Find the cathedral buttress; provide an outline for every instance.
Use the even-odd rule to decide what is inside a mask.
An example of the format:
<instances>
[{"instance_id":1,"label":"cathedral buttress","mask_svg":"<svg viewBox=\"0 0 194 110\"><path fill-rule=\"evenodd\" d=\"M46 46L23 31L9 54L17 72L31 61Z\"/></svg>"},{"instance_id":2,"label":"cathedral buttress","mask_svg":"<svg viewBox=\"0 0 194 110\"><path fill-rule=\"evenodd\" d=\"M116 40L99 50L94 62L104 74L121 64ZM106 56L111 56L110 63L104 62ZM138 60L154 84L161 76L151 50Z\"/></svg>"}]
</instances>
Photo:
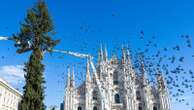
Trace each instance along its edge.
<instances>
[{"instance_id":1,"label":"cathedral buttress","mask_svg":"<svg viewBox=\"0 0 194 110\"><path fill-rule=\"evenodd\" d=\"M144 62L142 61L141 60L141 65L140 69L142 69L140 71L142 75L141 78L142 82L140 83L143 85L141 85L143 92L143 97L144 105L143 103L145 110L149 110L152 109L152 103L151 94L152 96L151 92L151 88L148 81L147 74L145 68Z\"/></svg>"},{"instance_id":2,"label":"cathedral buttress","mask_svg":"<svg viewBox=\"0 0 194 110\"><path fill-rule=\"evenodd\" d=\"M103 58L106 63L108 61L108 57L107 48L105 46L103 53Z\"/></svg>"},{"instance_id":3,"label":"cathedral buttress","mask_svg":"<svg viewBox=\"0 0 194 110\"><path fill-rule=\"evenodd\" d=\"M86 80L85 84L86 82L85 87L85 110L91 110L92 95L92 90L91 85L92 87L91 82L90 67L89 60L87 60L86 69Z\"/></svg>"},{"instance_id":4,"label":"cathedral buttress","mask_svg":"<svg viewBox=\"0 0 194 110\"><path fill-rule=\"evenodd\" d=\"M72 73L72 77L70 76L71 72L70 74L70 69L68 66L68 75L67 84L65 90L64 105L64 110L74 110L74 105L75 93L74 88L75 90L74 85L75 87L74 82L74 72Z\"/></svg>"},{"instance_id":5,"label":"cathedral buttress","mask_svg":"<svg viewBox=\"0 0 194 110\"><path fill-rule=\"evenodd\" d=\"M157 77L158 87L157 87L159 95L160 110L170 110L171 106L170 105L170 100L168 96L170 95L168 94L165 82L163 76L159 73Z\"/></svg>"}]
</instances>

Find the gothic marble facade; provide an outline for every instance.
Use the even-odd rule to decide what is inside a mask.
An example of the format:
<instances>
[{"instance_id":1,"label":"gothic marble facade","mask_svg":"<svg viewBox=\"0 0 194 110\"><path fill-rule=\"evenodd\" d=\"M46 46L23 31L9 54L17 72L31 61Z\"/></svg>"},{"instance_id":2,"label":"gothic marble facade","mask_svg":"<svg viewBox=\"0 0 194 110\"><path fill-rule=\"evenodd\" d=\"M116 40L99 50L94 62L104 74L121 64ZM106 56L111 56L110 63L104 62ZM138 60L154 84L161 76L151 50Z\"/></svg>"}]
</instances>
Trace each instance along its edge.
<instances>
[{"instance_id":1,"label":"gothic marble facade","mask_svg":"<svg viewBox=\"0 0 194 110\"><path fill-rule=\"evenodd\" d=\"M135 70L133 69L128 49L122 49L122 57L120 61L114 54L111 59L108 59L106 49L100 49L98 54L99 57L96 66L98 77L102 85L102 87L106 93L105 97L102 97L96 83L96 79L93 76L89 63L87 61L86 72L86 79L84 83L77 87L74 80L74 73L68 69L68 77L67 84L65 89L64 106L64 110L101 110L103 109L102 105L104 104L109 107L110 110L170 110L170 103L168 94L164 80L163 76L159 73L156 78L157 82L156 86L148 84L146 72L144 68L143 62L140 69L141 74L136 74ZM107 103L103 103L103 98L107 99Z\"/></svg>"}]
</instances>

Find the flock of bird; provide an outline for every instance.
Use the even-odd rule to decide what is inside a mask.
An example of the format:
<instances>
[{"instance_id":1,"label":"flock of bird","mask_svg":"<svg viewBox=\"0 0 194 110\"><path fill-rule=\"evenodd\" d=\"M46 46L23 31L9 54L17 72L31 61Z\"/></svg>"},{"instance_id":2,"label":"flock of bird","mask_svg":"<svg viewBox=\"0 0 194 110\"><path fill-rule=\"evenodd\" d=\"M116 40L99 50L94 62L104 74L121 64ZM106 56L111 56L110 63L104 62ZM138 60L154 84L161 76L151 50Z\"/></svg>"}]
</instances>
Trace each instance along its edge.
<instances>
[{"instance_id":1,"label":"flock of bird","mask_svg":"<svg viewBox=\"0 0 194 110\"><path fill-rule=\"evenodd\" d=\"M192 41L192 37L187 35L182 35L179 37L181 42L171 46L165 47L160 47L158 43L156 42L158 37L154 36L147 40L142 29L140 32L140 36L138 39L142 40L146 44L141 48L133 49L129 48L131 51L131 56L133 60L134 66L134 68L138 71L140 65L139 64L139 59L137 59L137 56L142 55L144 58L145 68L147 72L149 82L156 85L156 81L155 77L157 72L160 71L164 75L166 82L168 90L172 98L172 100L174 100L180 103L184 103L187 106L191 107L192 110L194 110L194 106L185 97L187 95L193 95L190 97L194 97L194 74L192 66L193 64L194 57ZM80 85L80 82L84 82L85 78L85 73L83 70L82 72L76 73L76 75L75 76L79 83ZM85 43L80 43L82 49L83 47L83 50L87 51L89 45L86 41L82 41ZM78 68L85 68L85 62L78 62L80 63L75 64L81 66ZM121 49L116 42L115 47L113 51L117 51L121 50ZM184 49L185 50L191 51L187 53L184 53ZM97 49L95 47L91 47L89 48L93 48ZM94 57L97 58L97 55ZM99 50L95 50L96 52Z\"/></svg>"},{"instance_id":2,"label":"flock of bird","mask_svg":"<svg viewBox=\"0 0 194 110\"><path fill-rule=\"evenodd\" d=\"M177 100L176 101L181 103L185 103L186 106L190 106L192 110L194 110L194 105L190 104L187 99L184 99L184 96L189 94L192 97L194 97L194 77L193 66L194 56L192 52L193 51L192 44L192 37L191 37L187 35L181 35L180 40L181 41L183 41L183 43L177 44L175 46L169 47L171 46L161 48L161 49L157 46L157 42L154 42L156 38L152 36L152 39L147 41L148 43L146 44L144 49L138 49L140 50L134 52L133 54L135 54L133 59L134 59L136 65L135 68L139 68L138 62L139 62L136 56L139 54L143 55L144 57L145 66L148 74L149 74L149 79L151 83L155 83L156 82L154 78L153 78L156 74L157 71L162 71L163 74L167 83L167 86L170 94L173 98L173 100ZM144 32L142 31L141 30L139 39L146 41L144 37ZM184 53L186 49L187 53ZM155 50L157 51L152 51Z\"/></svg>"}]
</instances>

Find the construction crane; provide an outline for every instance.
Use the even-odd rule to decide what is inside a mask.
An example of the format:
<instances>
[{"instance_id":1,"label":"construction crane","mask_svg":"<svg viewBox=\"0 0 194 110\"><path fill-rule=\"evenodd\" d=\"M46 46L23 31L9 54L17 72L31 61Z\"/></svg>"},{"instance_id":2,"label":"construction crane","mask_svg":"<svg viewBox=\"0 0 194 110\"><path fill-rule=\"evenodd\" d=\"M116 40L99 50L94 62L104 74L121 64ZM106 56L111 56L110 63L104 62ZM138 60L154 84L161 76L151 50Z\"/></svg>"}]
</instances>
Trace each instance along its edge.
<instances>
[{"instance_id":1,"label":"construction crane","mask_svg":"<svg viewBox=\"0 0 194 110\"><path fill-rule=\"evenodd\" d=\"M0 40L15 40L11 37L8 37L0 36ZM20 44L20 41L16 41L17 44Z\"/></svg>"},{"instance_id":2,"label":"construction crane","mask_svg":"<svg viewBox=\"0 0 194 110\"><path fill-rule=\"evenodd\" d=\"M93 56L86 54L82 54L75 52L68 51L60 50L52 50L52 52L60 53L69 55L80 58L89 58Z\"/></svg>"},{"instance_id":3,"label":"construction crane","mask_svg":"<svg viewBox=\"0 0 194 110\"><path fill-rule=\"evenodd\" d=\"M11 40L12 38L1 36L0 35L0 40Z\"/></svg>"},{"instance_id":4,"label":"construction crane","mask_svg":"<svg viewBox=\"0 0 194 110\"><path fill-rule=\"evenodd\" d=\"M93 56L92 56L88 54L84 54L76 52L61 50L52 50L52 52L64 54L69 55L80 58L85 59L87 59L91 66L93 73L95 81L96 79L97 86L99 90L100 95L102 100L101 103L101 108L102 106L101 110L110 110L107 98L108 98L106 89L101 86L104 85L100 81L97 74L96 68L92 60L93 60ZM10 37L6 37L0 36L0 40L14 40ZM20 44L19 40L17 43ZM45 52L44 50L43 55ZM29 46L31 45L30 43Z\"/></svg>"}]
</instances>

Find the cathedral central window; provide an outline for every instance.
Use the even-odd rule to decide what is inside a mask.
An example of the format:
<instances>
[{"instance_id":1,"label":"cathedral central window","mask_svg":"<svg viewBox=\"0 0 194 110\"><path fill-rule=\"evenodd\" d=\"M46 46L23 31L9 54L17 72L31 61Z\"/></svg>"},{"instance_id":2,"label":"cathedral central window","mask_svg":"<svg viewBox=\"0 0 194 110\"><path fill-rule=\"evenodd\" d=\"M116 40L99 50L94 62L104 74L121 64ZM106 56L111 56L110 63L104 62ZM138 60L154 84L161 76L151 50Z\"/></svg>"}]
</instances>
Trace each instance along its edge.
<instances>
[{"instance_id":1,"label":"cathedral central window","mask_svg":"<svg viewBox=\"0 0 194 110\"><path fill-rule=\"evenodd\" d=\"M136 98L137 100L141 100L141 96L140 91L137 91L136 94Z\"/></svg>"},{"instance_id":2,"label":"cathedral central window","mask_svg":"<svg viewBox=\"0 0 194 110\"><path fill-rule=\"evenodd\" d=\"M97 96L98 94L96 90L94 90L92 94L93 96L93 100L97 100Z\"/></svg>"}]
</instances>

